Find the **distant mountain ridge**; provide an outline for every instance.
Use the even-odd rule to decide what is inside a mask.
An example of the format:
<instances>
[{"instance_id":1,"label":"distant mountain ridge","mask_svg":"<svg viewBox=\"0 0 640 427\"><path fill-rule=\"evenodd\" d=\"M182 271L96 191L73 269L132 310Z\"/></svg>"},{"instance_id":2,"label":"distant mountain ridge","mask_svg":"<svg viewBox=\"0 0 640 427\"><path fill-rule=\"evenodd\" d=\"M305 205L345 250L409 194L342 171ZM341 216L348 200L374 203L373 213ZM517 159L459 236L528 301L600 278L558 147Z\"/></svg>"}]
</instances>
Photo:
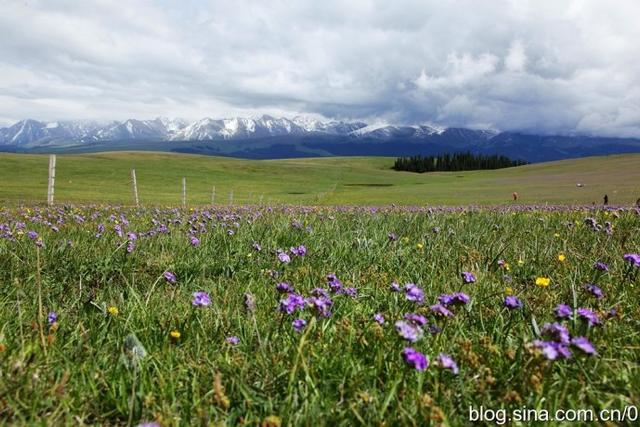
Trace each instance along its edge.
<instances>
[{"instance_id":1,"label":"distant mountain ridge","mask_svg":"<svg viewBox=\"0 0 640 427\"><path fill-rule=\"evenodd\" d=\"M82 152L138 150L168 151L252 158L280 158L322 156L393 156L430 155L452 152L468 151L479 154L498 154L531 162L536 162L568 158L634 152L640 152L640 139L581 136L552 136L460 128L446 128L423 124L418 125L368 124L363 122L323 121L308 117L280 118L264 115L257 118L202 119L191 122L180 119L158 118L150 120L129 119L124 121L64 121L46 122L28 119L0 129L0 151L45 153L50 152Z\"/></svg>"}]
</instances>

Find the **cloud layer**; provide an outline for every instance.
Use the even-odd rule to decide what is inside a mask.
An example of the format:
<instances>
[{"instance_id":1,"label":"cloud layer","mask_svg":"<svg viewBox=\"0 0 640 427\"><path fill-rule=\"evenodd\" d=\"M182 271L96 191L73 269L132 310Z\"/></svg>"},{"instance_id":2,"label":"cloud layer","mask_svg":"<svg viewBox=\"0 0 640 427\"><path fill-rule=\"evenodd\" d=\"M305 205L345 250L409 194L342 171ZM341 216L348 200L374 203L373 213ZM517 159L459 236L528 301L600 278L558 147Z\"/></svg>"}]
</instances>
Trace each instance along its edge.
<instances>
[{"instance_id":1,"label":"cloud layer","mask_svg":"<svg viewBox=\"0 0 640 427\"><path fill-rule=\"evenodd\" d=\"M8 123L27 117L42 119L100 119L151 118L159 115L192 118L270 113L276 115L311 114L334 118L405 123L421 123L551 133L576 133L640 137L640 27L636 22L640 12L640 2L635 0L519 1L332 0L316 1L126 1L13 1L3 2L0 25L0 122Z\"/></svg>"}]
</instances>

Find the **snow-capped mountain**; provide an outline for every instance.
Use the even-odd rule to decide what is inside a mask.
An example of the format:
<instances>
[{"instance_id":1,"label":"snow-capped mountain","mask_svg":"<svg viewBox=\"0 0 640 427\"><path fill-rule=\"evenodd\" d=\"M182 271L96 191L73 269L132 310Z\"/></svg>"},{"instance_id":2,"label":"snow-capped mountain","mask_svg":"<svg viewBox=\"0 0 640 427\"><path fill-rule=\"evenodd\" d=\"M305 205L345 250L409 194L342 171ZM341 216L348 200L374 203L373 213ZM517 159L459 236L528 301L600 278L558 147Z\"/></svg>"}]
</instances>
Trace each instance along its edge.
<instances>
[{"instance_id":1,"label":"snow-capped mountain","mask_svg":"<svg viewBox=\"0 0 640 427\"><path fill-rule=\"evenodd\" d=\"M466 151L484 154L499 154L534 162L576 157L621 153L640 152L640 139L572 135L568 136L541 135L460 128L443 128L425 124L409 125L381 124L341 121L324 121L309 117L280 118L264 115L256 118L233 118L221 119L205 118L191 122L179 119L159 118L148 120L129 119L124 121L99 122L95 121L61 121L45 122L28 119L0 129L0 151L33 152L41 153L54 152L81 153L86 152L135 149L221 155L249 158L282 158L318 156L396 156L427 155Z\"/></svg>"},{"instance_id":2,"label":"snow-capped mountain","mask_svg":"<svg viewBox=\"0 0 640 427\"><path fill-rule=\"evenodd\" d=\"M279 118L264 115L258 118L236 118L219 119L205 118L190 123L180 119L157 118L153 120L142 120L130 119L122 122L116 121L104 123L85 121L69 121L43 122L30 119L21 121L7 128L0 128L0 144L9 145L23 145L43 143L49 144L53 141L79 141L83 142L98 141L148 140L195 141L220 140L233 140L275 137L291 135L299 136L324 134L329 135L347 135L368 125L361 122L323 121L299 116L293 119Z\"/></svg>"},{"instance_id":3,"label":"snow-capped mountain","mask_svg":"<svg viewBox=\"0 0 640 427\"><path fill-rule=\"evenodd\" d=\"M366 137L383 139L394 138L416 138L428 136L436 134L440 134L446 129L442 128L436 128L431 126L425 125L402 126L383 124L374 124L354 130L349 134L359 137Z\"/></svg>"}]
</instances>

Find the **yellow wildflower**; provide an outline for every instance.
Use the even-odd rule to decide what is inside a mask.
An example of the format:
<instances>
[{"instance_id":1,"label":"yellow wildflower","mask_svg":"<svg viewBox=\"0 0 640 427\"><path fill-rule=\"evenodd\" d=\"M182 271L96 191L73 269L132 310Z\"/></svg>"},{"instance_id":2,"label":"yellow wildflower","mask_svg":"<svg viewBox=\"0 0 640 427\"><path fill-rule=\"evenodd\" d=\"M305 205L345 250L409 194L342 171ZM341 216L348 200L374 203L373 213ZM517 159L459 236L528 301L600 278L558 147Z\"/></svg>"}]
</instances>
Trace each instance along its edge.
<instances>
[{"instance_id":1,"label":"yellow wildflower","mask_svg":"<svg viewBox=\"0 0 640 427\"><path fill-rule=\"evenodd\" d=\"M420 250L420 249L424 249L422 248L424 247L422 243L418 243L416 246L416 248Z\"/></svg>"},{"instance_id":2,"label":"yellow wildflower","mask_svg":"<svg viewBox=\"0 0 640 427\"><path fill-rule=\"evenodd\" d=\"M118 308L114 306L109 306L111 307L108 307L107 311L110 315L115 316L119 314L119 312Z\"/></svg>"},{"instance_id":3,"label":"yellow wildflower","mask_svg":"<svg viewBox=\"0 0 640 427\"><path fill-rule=\"evenodd\" d=\"M545 287L549 286L551 280L547 277L537 277L535 281L535 284L540 287Z\"/></svg>"},{"instance_id":4,"label":"yellow wildflower","mask_svg":"<svg viewBox=\"0 0 640 427\"><path fill-rule=\"evenodd\" d=\"M513 293L513 289L511 287L507 287L505 290L505 294L508 295L512 295Z\"/></svg>"},{"instance_id":5,"label":"yellow wildflower","mask_svg":"<svg viewBox=\"0 0 640 427\"><path fill-rule=\"evenodd\" d=\"M172 330L170 333L170 337L173 339L179 339L181 337L181 333L177 330Z\"/></svg>"},{"instance_id":6,"label":"yellow wildflower","mask_svg":"<svg viewBox=\"0 0 640 427\"><path fill-rule=\"evenodd\" d=\"M566 256L562 253L561 252L558 256L558 261L563 262L567 261L566 260Z\"/></svg>"}]
</instances>

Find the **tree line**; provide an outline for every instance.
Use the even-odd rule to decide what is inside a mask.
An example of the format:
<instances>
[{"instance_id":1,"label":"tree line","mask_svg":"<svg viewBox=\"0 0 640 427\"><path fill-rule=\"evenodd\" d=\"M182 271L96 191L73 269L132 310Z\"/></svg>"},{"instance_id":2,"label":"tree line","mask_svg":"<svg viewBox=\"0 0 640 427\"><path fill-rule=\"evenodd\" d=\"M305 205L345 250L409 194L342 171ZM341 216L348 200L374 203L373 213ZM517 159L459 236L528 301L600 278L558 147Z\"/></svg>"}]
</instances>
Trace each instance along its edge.
<instances>
[{"instance_id":1,"label":"tree line","mask_svg":"<svg viewBox=\"0 0 640 427\"><path fill-rule=\"evenodd\" d=\"M407 171L420 173L438 171L461 171L474 170L497 169L524 165L529 162L521 160L514 160L502 155L490 155L474 154L470 152L461 152L463 153L444 154L429 156L422 156L400 157L396 159L394 164L393 169L399 171Z\"/></svg>"}]
</instances>

